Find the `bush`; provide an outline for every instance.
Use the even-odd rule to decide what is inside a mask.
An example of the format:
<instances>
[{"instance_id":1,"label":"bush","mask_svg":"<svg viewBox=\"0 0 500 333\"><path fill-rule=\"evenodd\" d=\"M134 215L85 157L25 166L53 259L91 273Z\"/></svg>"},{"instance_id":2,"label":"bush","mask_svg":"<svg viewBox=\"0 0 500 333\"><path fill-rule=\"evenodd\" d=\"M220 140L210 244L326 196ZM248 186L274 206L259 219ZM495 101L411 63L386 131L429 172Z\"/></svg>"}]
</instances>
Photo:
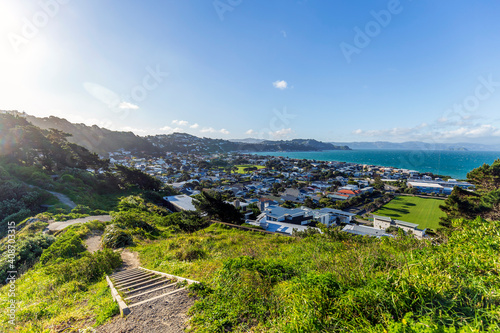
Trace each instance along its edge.
<instances>
[{"instance_id":1,"label":"bush","mask_svg":"<svg viewBox=\"0 0 500 333\"><path fill-rule=\"evenodd\" d=\"M181 250L177 251L175 255L176 259L184 261L193 261L198 259L202 259L207 257L207 251L199 247L193 246L189 246L191 247L181 249Z\"/></svg>"},{"instance_id":2,"label":"bush","mask_svg":"<svg viewBox=\"0 0 500 333\"><path fill-rule=\"evenodd\" d=\"M179 213L174 213L162 218L159 223L163 226L171 226L179 229L186 232L194 232L206 228L211 224L208 221L201 217L200 213L184 211Z\"/></svg>"},{"instance_id":3,"label":"bush","mask_svg":"<svg viewBox=\"0 0 500 333\"><path fill-rule=\"evenodd\" d=\"M77 205L74 209L71 210L71 213L78 214L90 214L91 210L88 206L81 205Z\"/></svg>"},{"instance_id":4,"label":"bush","mask_svg":"<svg viewBox=\"0 0 500 333\"><path fill-rule=\"evenodd\" d=\"M3 284L8 276L7 272L11 270L9 267L12 263L20 274L21 273L26 271L34 265L44 250L50 247L55 240L53 236L39 234L33 237L29 237L17 241L15 245L16 249L14 257L9 256L9 244L5 244L2 249L2 255L0 259L0 282Z\"/></svg>"},{"instance_id":5,"label":"bush","mask_svg":"<svg viewBox=\"0 0 500 333\"><path fill-rule=\"evenodd\" d=\"M106 228L106 232L104 234L102 238L101 243L104 248L108 248L112 249L124 247L128 246L133 244L133 239L131 235L127 232L125 230L121 229L115 225L111 225Z\"/></svg>"},{"instance_id":6,"label":"bush","mask_svg":"<svg viewBox=\"0 0 500 333\"><path fill-rule=\"evenodd\" d=\"M72 226L62 235L48 248L44 251L42 255L40 260L43 265L60 258L63 259L71 258L76 256L82 252L86 251L86 249L81 238L79 234L75 231L76 227Z\"/></svg>"},{"instance_id":7,"label":"bush","mask_svg":"<svg viewBox=\"0 0 500 333\"><path fill-rule=\"evenodd\" d=\"M148 222L157 223L159 216L149 213L136 210L132 210L130 211L121 211L113 214L113 222L128 229L134 229L138 228L146 232L157 232L156 228Z\"/></svg>"},{"instance_id":8,"label":"bush","mask_svg":"<svg viewBox=\"0 0 500 333\"><path fill-rule=\"evenodd\" d=\"M58 282L67 282L73 280L84 283L89 283L99 281L105 274L111 274L113 270L120 266L122 262L120 254L106 248L104 251L98 251L92 254L86 252L81 258L69 260L53 265L47 269L50 274L55 275Z\"/></svg>"}]
</instances>

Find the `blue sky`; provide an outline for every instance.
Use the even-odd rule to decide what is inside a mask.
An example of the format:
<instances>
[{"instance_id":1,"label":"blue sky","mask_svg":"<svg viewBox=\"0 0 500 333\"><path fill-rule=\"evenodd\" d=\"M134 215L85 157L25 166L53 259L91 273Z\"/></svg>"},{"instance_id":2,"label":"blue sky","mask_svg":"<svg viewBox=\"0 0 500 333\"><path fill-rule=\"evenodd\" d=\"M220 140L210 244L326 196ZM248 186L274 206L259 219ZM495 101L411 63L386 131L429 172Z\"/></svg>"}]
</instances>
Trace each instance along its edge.
<instances>
[{"instance_id":1,"label":"blue sky","mask_svg":"<svg viewBox=\"0 0 500 333\"><path fill-rule=\"evenodd\" d=\"M403 141L500 143L500 19L500 2L491 0L469 1L392 0L388 1L251 0L163 1L99 1L43 0L30 2L2 1L0 15L0 109L25 111L36 116L56 115L78 123L95 124L115 130L129 130L141 135L180 131L202 136L230 139L252 137L270 139L313 138L325 141Z\"/></svg>"}]
</instances>

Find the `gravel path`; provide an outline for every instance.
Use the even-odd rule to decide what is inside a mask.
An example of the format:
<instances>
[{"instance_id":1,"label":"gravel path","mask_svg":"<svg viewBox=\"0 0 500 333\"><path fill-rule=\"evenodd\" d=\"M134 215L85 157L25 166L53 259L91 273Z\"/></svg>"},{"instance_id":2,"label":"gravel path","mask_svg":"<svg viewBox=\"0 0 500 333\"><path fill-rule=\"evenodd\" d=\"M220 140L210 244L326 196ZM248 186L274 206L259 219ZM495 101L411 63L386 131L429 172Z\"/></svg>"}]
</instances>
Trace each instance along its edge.
<instances>
[{"instance_id":1,"label":"gravel path","mask_svg":"<svg viewBox=\"0 0 500 333\"><path fill-rule=\"evenodd\" d=\"M75 219L62 222L55 222L49 223L48 229L54 231L62 230L63 229L70 225L80 223L85 223L90 221L97 220L104 222L111 221L112 217L109 215L101 215L97 216L91 216L83 218Z\"/></svg>"}]
</instances>

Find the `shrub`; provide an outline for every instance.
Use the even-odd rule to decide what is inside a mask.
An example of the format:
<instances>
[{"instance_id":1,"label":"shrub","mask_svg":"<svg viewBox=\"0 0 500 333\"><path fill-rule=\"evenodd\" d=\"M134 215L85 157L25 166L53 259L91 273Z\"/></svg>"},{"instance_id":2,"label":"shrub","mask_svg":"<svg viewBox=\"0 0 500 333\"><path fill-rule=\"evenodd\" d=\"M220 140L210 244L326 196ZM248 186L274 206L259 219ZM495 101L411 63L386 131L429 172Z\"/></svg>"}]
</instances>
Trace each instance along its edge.
<instances>
[{"instance_id":1,"label":"shrub","mask_svg":"<svg viewBox=\"0 0 500 333\"><path fill-rule=\"evenodd\" d=\"M202 259L207 257L207 251L199 247L193 246L189 246L191 247L181 249L181 250L177 251L175 255L176 259L184 261L193 261L198 259Z\"/></svg>"},{"instance_id":2,"label":"shrub","mask_svg":"<svg viewBox=\"0 0 500 333\"><path fill-rule=\"evenodd\" d=\"M71 213L78 214L90 214L91 210L88 206L81 205L77 205L74 209L71 210Z\"/></svg>"},{"instance_id":3,"label":"shrub","mask_svg":"<svg viewBox=\"0 0 500 333\"><path fill-rule=\"evenodd\" d=\"M46 264L50 262L60 258L65 259L74 257L80 253L86 251L86 249L80 236L75 230L77 228L72 226L62 235L48 248L44 251L42 255L40 260L42 264Z\"/></svg>"},{"instance_id":4,"label":"shrub","mask_svg":"<svg viewBox=\"0 0 500 333\"><path fill-rule=\"evenodd\" d=\"M11 263L11 258L9 255L9 244L4 244L2 251L2 255L0 259L0 280L3 284L8 276L7 272L11 270L9 267L12 263L20 274L33 266L45 249L46 249L55 241L54 237L46 235L39 234L33 237L29 237L17 241L15 245L16 249L15 253Z\"/></svg>"},{"instance_id":5,"label":"shrub","mask_svg":"<svg viewBox=\"0 0 500 333\"><path fill-rule=\"evenodd\" d=\"M148 222L152 222L155 223L158 216L153 214L136 210L132 210L130 211L121 211L113 214L113 222L128 229L133 229L138 228L143 230L147 232L157 232L156 228Z\"/></svg>"},{"instance_id":6,"label":"shrub","mask_svg":"<svg viewBox=\"0 0 500 333\"><path fill-rule=\"evenodd\" d=\"M110 249L125 247L133 244L133 239L131 235L126 231L120 228L115 225L111 225L106 228L106 231L103 236L101 242L104 248L112 248Z\"/></svg>"},{"instance_id":7,"label":"shrub","mask_svg":"<svg viewBox=\"0 0 500 333\"><path fill-rule=\"evenodd\" d=\"M101 279L104 275L109 274L115 269L120 266L122 262L120 254L106 248L104 251L98 251L91 254L87 252L81 258L69 260L53 265L47 269L50 274L55 275L58 282L66 282L74 280L79 282L86 283L96 282Z\"/></svg>"}]
</instances>

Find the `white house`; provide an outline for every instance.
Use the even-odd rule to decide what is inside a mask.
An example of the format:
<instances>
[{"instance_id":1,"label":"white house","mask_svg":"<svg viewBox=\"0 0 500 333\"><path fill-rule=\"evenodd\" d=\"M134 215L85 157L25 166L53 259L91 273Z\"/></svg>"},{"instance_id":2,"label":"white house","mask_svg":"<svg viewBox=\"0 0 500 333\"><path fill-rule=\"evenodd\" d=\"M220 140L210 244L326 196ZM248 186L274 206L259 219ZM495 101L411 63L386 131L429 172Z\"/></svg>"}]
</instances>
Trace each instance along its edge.
<instances>
[{"instance_id":1,"label":"white house","mask_svg":"<svg viewBox=\"0 0 500 333\"><path fill-rule=\"evenodd\" d=\"M391 226L399 228L403 230L407 233L411 233L421 240L425 235L425 229L418 229L418 224L411 223L397 220L393 220L389 217L373 215L374 220L373 227L380 230L385 230Z\"/></svg>"}]
</instances>

